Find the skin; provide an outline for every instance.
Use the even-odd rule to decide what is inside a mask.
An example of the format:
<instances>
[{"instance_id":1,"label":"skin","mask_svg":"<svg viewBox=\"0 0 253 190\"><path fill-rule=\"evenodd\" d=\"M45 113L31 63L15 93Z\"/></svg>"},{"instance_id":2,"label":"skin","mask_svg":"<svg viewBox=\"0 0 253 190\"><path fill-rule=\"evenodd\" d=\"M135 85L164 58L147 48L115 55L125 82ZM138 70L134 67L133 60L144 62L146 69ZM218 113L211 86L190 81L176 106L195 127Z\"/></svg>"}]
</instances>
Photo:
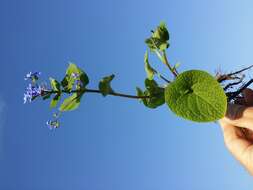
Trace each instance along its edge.
<instances>
[{"instance_id":1,"label":"skin","mask_svg":"<svg viewBox=\"0 0 253 190\"><path fill-rule=\"evenodd\" d=\"M236 101L236 104L229 104L226 116L219 121L221 127L223 132L224 140L225 144L227 148L232 154L248 171L253 176L253 91L250 89L245 89L243 92L243 98Z\"/></svg>"}]
</instances>

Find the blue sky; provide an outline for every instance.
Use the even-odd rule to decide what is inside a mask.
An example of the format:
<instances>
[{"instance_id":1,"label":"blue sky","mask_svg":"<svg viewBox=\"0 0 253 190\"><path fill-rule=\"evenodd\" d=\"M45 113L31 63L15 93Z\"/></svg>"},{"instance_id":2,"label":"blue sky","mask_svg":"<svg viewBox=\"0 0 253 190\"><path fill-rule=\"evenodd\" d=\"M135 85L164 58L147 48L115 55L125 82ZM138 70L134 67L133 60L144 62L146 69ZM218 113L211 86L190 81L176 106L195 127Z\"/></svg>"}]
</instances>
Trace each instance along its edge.
<instances>
[{"instance_id":1,"label":"blue sky","mask_svg":"<svg viewBox=\"0 0 253 190\"><path fill-rule=\"evenodd\" d=\"M51 76L61 80L69 61L75 62L86 71L91 80L89 87L96 88L100 77L114 73L116 77L112 84L114 89L120 92L134 94L136 85L142 87L145 76L143 65L143 56L146 49L144 40L161 20L167 23L171 36L171 46L167 54L172 63L181 62L180 72L193 68L206 70L212 74L219 68L227 72L252 64L253 25L252 1L218 0L209 1L205 0L178 1L160 0L153 1L145 0L109 1L95 0L91 1L81 0L42 0L1 0L0 5L0 43L1 71L0 79L2 83L0 93L0 189L17 190L59 190L81 189L98 190L154 190L180 189L208 190L214 189L247 190L252 189L253 180L225 148L220 128L216 123L198 124L178 118L164 106L154 110L147 109L137 101L113 97L104 98L99 95L86 94L78 110L66 114L61 119L61 128L53 132L45 128L45 123L55 111L49 109L49 102L38 101L27 105L23 105L23 95L26 84L23 78L28 71L35 70L41 71L43 80L47 80ZM169 76L165 67L159 63L155 57L151 57L152 65Z\"/></svg>"}]
</instances>

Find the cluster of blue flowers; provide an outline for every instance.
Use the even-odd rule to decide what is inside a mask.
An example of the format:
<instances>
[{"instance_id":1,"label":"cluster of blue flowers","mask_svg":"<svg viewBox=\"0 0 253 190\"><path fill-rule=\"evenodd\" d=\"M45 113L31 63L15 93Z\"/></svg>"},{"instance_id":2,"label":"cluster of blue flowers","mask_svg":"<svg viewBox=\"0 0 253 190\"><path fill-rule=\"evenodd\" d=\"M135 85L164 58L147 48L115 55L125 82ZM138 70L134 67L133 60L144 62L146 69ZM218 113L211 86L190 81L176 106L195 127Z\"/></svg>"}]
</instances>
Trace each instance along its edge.
<instances>
[{"instance_id":1,"label":"cluster of blue flowers","mask_svg":"<svg viewBox=\"0 0 253 190\"><path fill-rule=\"evenodd\" d=\"M25 93L24 94L24 103L30 102L35 98L41 95L43 91L43 88L40 86L36 84L36 82L41 74L41 72L31 72L27 73L24 79L26 80L30 80L33 82L31 83L30 83L26 89Z\"/></svg>"},{"instance_id":2,"label":"cluster of blue flowers","mask_svg":"<svg viewBox=\"0 0 253 190\"><path fill-rule=\"evenodd\" d=\"M51 130L55 129L59 127L59 121L57 120L48 120L46 123L47 127Z\"/></svg>"},{"instance_id":3,"label":"cluster of blue flowers","mask_svg":"<svg viewBox=\"0 0 253 190\"><path fill-rule=\"evenodd\" d=\"M24 78L26 80L32 80L30 81L38 80L39 76L40 74L41 76L41 72L29 72L29 74L28 72Z\"/></svg>"},{"instance_id":4,"label":"cluster of blue flowers","mask_svg":"<svg viewBox=\"0 0 253 190\"><path fill-rule=\"evenodd\" d=\"M29 80L32 82L30 83L29 83L25 91L24 96L24 103L31 102L37 97L45 95L44 93L47 91L48 91L46 84L42 84L38 85L37 82L38 79L41 74L41 72L28 72L24 78L24 80ZM57 120L58 116L57 114L54 115L55 119L56 120L48 120L46 123L46 124L50 130L54 129L59 127L59 121Z\"/></svg>"},{"instance_id":5,"label":"cluster of blue flowers","mask_svg":"<svg viewBox=\"0 0 253 190\"><path fill-rule=\"evenodd\" d=\"M32 102L33 99L41 95L42 91L43 91L41 87L37 85L35 85L29 84L24 94L24 103L31 102Z\"/></svg>"}]
</instances>

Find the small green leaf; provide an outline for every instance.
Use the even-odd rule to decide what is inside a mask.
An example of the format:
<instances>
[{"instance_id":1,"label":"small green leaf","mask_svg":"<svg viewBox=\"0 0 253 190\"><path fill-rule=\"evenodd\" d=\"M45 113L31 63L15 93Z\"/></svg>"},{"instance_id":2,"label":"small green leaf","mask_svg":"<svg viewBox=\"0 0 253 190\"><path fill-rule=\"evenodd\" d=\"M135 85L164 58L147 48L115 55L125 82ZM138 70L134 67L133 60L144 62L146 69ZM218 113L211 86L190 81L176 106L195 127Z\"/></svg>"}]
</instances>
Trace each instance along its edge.
<instances>
[{"instance_id":1,"label":"small green leaf","mask_svg":"<svg viewBox=\"0 0 253 190\"><path fill-rule=\"evenodd\" d=\"M180 65L180 63L179 62L175 64L172 69L174 71L172 72L176 71L176 70Z\"/></svg>"},{"instance_id":2,"label":"small green leaf","mask_svg":"<svg viewBox=\"0 0 253 190\"><path fill-rule=\"evenodd\" d=\"M102 95L105 96L113 92L112 87L111 89L111 84L110 84L113 79L115 76L116 75L111 74L113 75L107 76L101 79L98 86L99 86L99 90L100 90Z\"/></svg>"},{"instance_id":3,"label":"small green leaf","mask_svg":"<svg viewBox=\"0 0 253 190\"><path fill-rule=\"evenodd\" d=\"M68 67L66 71L66 75L71 76L73 72L74 73L78 73L79 75L79 69L76 65L76 64L70 62Z\"/></svg>"},{"instance_id":4,"label":"small green leaf","mask_svg":"<svg viewBox=\"0 0 253 190\"><path fill-rule=\"evenodd\" d=\"M82 83L82 87L86 87L88 85L89 81L89 79L87 75L83 70L79 69L80 76L80 80Z\"/></svg>"},{"instance_id":5,"label":"small green leaf","mask_svg":"<svg viewBox=\"0 0 253 190\"><path fill-rule=\"evenodd\" d=\"M83 94L84 93L79 94L81 93L73 93L72 95L65 99L63 103L61 105L59 109L59 110L63 112L64 111L71 111L77 109L79 107L81 98Z\"/></svg>"},{"instance_id":6,"label":"small green leaf","mask_svg":"<svg viewBox=\"0 0 253 190\"><path fill-rule=\"evenodd\" d=\"M57 106L57 104L59 101L61 97L61 94L56 94L54 98L52 99L50 104L50 108L53 108Z\"/></svg>"},{"instance_id":7,"label":"small green leaf","mask_svg":"<svg viewBox=\"0 0 253 190\"><path fill-rule=\"evenodd\" d=\"M145 40L146 45L147 44L151 51L153 51L157 50L157 49L161 51L166 50L169 46L168 42L163 42L160 40L156 38L152 37L150 38Z\"/></svg>"},{"instance_id":8,"label":"small green leaf","mask_svg":"<svg viewBox=\"0 0 253 190\"><path fill-rule=\"evenodd\" d=\"M157 26L156 32L155 30L152 37L159 39L161 42L167 42L169 39L169 33L167 29L166 24L163 22L162 21L158 27Z\"/></svg>"},{"instance_id":9,"label":"small green leaf","mask_svg":"<svg viewBox=\"0 0 253 190\"><path fill-rule=\"evenodd\" d=\"M68 75L66 75L61 82L62 87L66 90L70 91L72 88L72 86L69 86L69 84L68 80L69 80L67 76ZM70 88L69 89L69 87L70 87Z\"/></svg>"},{"instance_id":10,"label":"small green leaf","mask_svg":"<svg viewBox=\"0 0 253 190\"><path fill-rule=\"evenodd\" d=\"M204 71L198 70L191 70L182 73L178 75L174 82L170 83L165 90L165 99L167 104L172 111L179 116L184 118L190 120L198 122L209 122L217 120L225 116L227 105L227 98L222 87L220 85L215 78L208 73Z\"/></svg>"},{"instance_id":11,"label":"small green leaf","mask_svg":"<svg viewBox=\"0 0 253 190\"><path fill-rule=\"evenodd\" d=\"M142 90L138 87L136 87L137 95L138 96L143 96L144 94Z\"/></svg>"},{"instance_id":12,"label":"small green leaf","mask_svg":"<svg viewBox=\"0 0 253 190\"><path fill-rule=\"evenodd\" d=\"M158 47L159 46L156 42L155 44L155 40L151 37L145 40L146 45L150 48L151 51L155 51Z\"/></svg>"},{"instance_id":13,"label":"small green leaf","mask_svg":"<svg viewBox=\"0 0 253 190\"><path fill-rule=\"evenodd\" d=\"M136 87L137 96L145 96L143 91L138 87ZM140 102L145 102L144 104L146 104L146 101L145 99L139 99Z\"/></svg>"},{"instance_id":14,"label":"small green leaf","mask_svg":"<svg viewBox=\"0 0 253 190\"><path fill-rule=\"evenodd\" d=\"M158 88L159 90L159 87L155 80L151 80L145 79L145 84L146 88L151 94L155 94L157 90Z\"/></svg>"},{"instance_id":15,"label":"small green leaf","mask_svg":"<svg viewBox=\"0 0 253 190\"><path fill-rule=\"evenodd\" d=\"M177 69L180 65L180 64L181 63L177 62L174 67L175 68Z\"/></svg>"},{"instance_id":16,"label":"small green leaf","mask_svg":"<svg viewBox=\"0 0 253 190\"><path fill-rule=\"evenodd\" d=\"M56 80L52 78L50 78L50 80L51 86L54 91L61 91L60 88L60 83Z\"/></svg>"},{"instance_id":17,"label":"small green leaf","mask_svg":"<svg viewBox=\"0 0 253 190\"><path fill-rule=\"evenodd\" d=\"M164 88L159 87L158 85L154 80L150 80L146 79L145 81L145 85L147 90L143 93L146 95L151 97L146 99L146 103L145 105L150 108L157 108L159 106L163 105L165 102L164 92Z\"/></svg>"},{"instance_id":18,"label":"small green leaf","mask_svg":"<svg viewBox=\"0 0 253 190\"><path fill-rule=\"evenodd\" d=\"M147 50L144 57L145 69L147 76L148 79L151 80L155 77L153 76L158 72L150 66L148 59L148 54Z\"/></svg>"},{"instance_id":19,"label":"small green leaf","mask_svg":"<svg viewBox=\"0 0 253 190\"><path fill-rule=\"evenodd\" d=\"M83 84L84 88L89 82L89 79L87 75L83 70L76 66L76 64L72 63L70 63L68 68L66 72L66 75L71 76L73 73L78 74L80 79Z\"/></svg>"},{"instance_id":20,"label":"small green leaf","mask_svg":"<svg viewBox=\"0 0 253 190\"><path fill-rule=\"evenodd\" d=\"M158 107L159 106L163 105L165 103L164 92L164 88L159 87L157 83L153 80L146 79L145 82L146 89L144 92L139 88L138 87L136 88L138 97L139 96L150 96L150 98L144 98L139 100L145 105L145 106L149 108L153 108L153 109Z\"/></svg>"},{"instance_id":21,"label":"small green leaf","mask_svg":"<svg viewBox=\"0 0 253 190\"><path fill-rule=\"evenodd\" d=\"M155 94L154 96L153 94L151 98L147 98L146 100L146 104L145 102L143 102L145 106L146 105L148 107L153 109L158 107L164 104L165 103L164 94L164 89L162 90L161 88L161 91L157 92L156 96ZM151 94L146 91L145 90L145 95L151 95Z\"/></svg>"},{"instance_id":22,"label":"small green leaf","mask_svg":"<svg viewBox=\"0 0 253 190\"><path fill-rule=\"evenodd\" d=\"M74 63L70 63L66 71L66 74L64 78L61 82L61 84L65 90L70 91L71 91L75 82L75 81L80 80L82 84L81 85L82 88L85 88L89 82L89 79L86 73L81 69L77 67Z\"/></svg>"},{"instance_id":23,"label":"small green leaf","mask_svg":"<svg viewBox=\"0 0 253 190\"><path fill-rule=\"evenodd\" d=\"M151 37L145 40L145 42L151 50L152 51L158 50L162 51L168 48L169 46L169 33L166 27L165 23L162 22L156 29L153 33Z\"/></svg>"}]
</instances>

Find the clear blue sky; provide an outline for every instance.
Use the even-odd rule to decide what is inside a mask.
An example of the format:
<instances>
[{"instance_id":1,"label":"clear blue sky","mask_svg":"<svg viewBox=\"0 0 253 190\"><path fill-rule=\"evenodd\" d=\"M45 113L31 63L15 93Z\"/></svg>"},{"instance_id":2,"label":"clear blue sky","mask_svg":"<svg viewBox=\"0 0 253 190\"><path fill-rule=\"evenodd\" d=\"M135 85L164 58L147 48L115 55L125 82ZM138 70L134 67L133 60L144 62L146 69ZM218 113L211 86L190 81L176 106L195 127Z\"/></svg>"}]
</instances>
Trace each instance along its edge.
<instances>
[{"instance_id":1,"label":"clear blue sky","mask_svg":"<svg viewBox=\"0 0 253 190\"><path fill-rule=\"evenodd\" d=\"M113 97L104 98L99 95L86 94L79 109L64 115L61 129L51 132L45 126L45 122L50 119L53 111L49 109L48 102L38 101L28 105L23 105L23 94L26 84L23 80L24 74L31 70L42 71L44 80L51 76L61 79L69 61L75 62L87 72L91 80L90 87L95 89L100 77L114 73L116 77L113 83L114 90L135 94L135 86L142 86L145 75L143 64L143 56L146 49L144 40L155 26L162 20L166 22L171 34L171 47L168 52L170 62L181 62L180 71L194 68L206 70L212 73L219 67L226 71L231 71L252 64L253 24L252 1L214 0L179 0L175 1L163 0L150 1L146 0L110 0L104 1L100 0L0 0L0 45L1 71L0 80L2 84L0 92L0 189L5 190L114 190L166 190L170 189L181 190L189 189L200 190L226 189L233 190L249 190L253 188L253 180L225 148L220 127L216 124L198 124L178 118L164 106L154 110L147 109L137 101ZM166 71L164 66L158 66L158 62L153 56L152 62L158 69Z\"/></svg>"}]
</instances>

